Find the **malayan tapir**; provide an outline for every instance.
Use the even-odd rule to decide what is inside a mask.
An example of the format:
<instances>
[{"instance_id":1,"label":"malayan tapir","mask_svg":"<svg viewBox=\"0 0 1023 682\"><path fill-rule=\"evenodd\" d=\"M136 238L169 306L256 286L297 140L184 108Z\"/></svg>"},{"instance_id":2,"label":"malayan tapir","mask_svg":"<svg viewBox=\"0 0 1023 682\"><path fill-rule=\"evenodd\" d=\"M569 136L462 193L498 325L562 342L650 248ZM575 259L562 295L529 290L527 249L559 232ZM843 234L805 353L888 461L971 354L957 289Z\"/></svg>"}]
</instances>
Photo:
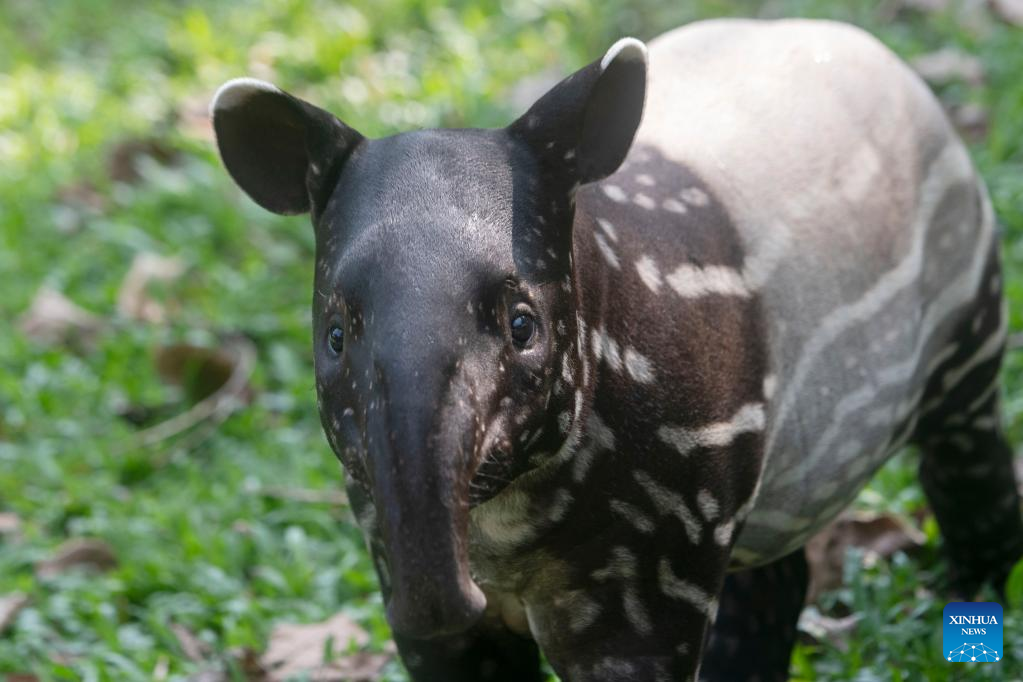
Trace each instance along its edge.
<instances>
[{"instance_id":1,"label":"malayan tapir","mask_svg":"<svg viewBox=\"0 0 1023 682\"><path fill-rule=\"evenodd\" d=\"M323 428L346 470L349 495L373 556L401 658L416 681L541 680L538 646L562 680L785 680L808 575L801 545L848 504L888 457L908 443L919 447L922 484L943 532L953 584L967 593L986 580L1000 583L1023 552L1023 528L1009 449L1000 427L998 370L1006 335L996 222L986 190L938 103L918 77L880 43L854 27L829 22L721 20L688 25L645 44L628 37L554 87L506 129L421 130L370 141L332 115L265 82L238 78L220 88L211 106L219 153L233 178L261 206L280 214L311 213L316 242L313 324L316 385Z\"/></svg>"}]
</instances>

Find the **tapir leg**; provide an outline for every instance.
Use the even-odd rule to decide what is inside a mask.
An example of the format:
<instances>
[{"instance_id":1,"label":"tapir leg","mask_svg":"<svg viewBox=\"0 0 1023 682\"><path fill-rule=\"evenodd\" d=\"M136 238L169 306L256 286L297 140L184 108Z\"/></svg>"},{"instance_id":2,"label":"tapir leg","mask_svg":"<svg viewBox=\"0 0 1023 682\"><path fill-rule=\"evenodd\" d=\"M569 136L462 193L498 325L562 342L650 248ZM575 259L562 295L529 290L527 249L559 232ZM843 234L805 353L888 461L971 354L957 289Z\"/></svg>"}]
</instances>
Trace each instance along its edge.
<instances>
[{"instance_id":1,"label":"tapir leg","mask_svg":"<svg viewBox=\"0 0 1023 682\"><path fill-rule=\"evenodd\" d=\"M413 640L395 636L400 655L414 682L540 682L545 679L541 671L538 646L533 641L503 629L490 630L483 627L478 627L457 636L428 640Z\"/></svg>"},{"instance_id":2,"label":"tapir leg","mask_svg":"<svg viewBox=\"0 0 1023 682\"><path fill-rule=\"evenodd\" d=\"M1023 523L1020 512L1020 501L1014 476L1012 451L1000 428L995 391L974 414L965 415L966 423L954 429L949 428L922 444L923 453L920 463L920 479L942 533L953 589L966 598L971 598L982 582L990 582L999 590L1003 589L1005 580L1014 563L1023 557Z\"/></svg>"},{"instance_id":3,"label":"tapir leg","mask_svg":"<svg viewBox=\"0 0 1023 682\"><path fill-rule=\"evenodd\" d=\"M803 548L767 565L728 575L720 595L717 617L710 631L701 672L701 680L708 682L757 679L763 682L785 681L789 679L790 656L795 640L797 622L805 600L808 580L808 570Z\"/></svg>"},{"instance_id":4,"label":"tapir leg","mask_svg":"<svg viewBox=\"0 0 1023 682\"><path fill-rule=\"evenodd\" d=\"M945 552L949 559L952 587L962 596L971 598L982 582L990 582L1000 591L1013 564L1023 556L1023 520L1014 472L1012 450L1002 431L998 374L1007 333L997 258L993 256L986 272L976 306L963 320L955 337L956 349L933 373L925 393L915 439L921 450L920 479L943 535Z\"/></svg>"}]
</instances>

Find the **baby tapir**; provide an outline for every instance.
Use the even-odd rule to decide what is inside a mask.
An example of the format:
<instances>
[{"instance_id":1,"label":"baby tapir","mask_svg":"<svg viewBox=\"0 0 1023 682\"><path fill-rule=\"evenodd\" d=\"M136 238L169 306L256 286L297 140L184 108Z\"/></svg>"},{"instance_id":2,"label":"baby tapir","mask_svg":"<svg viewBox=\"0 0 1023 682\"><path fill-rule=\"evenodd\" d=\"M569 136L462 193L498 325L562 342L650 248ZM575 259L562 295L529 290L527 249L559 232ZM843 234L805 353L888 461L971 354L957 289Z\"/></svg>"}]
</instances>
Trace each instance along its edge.
<instances>
[{"instance_id":1,"label":"baby tapir","mask_svg":"<svg viewBox=\"0 0 1023 682\"><path fill-rule=\"evenodd\" d=\"M784 680L807 579L802 543L843 508L893 452L910 443L920 447L920 476L945 538L954 584L967 593L985 580L1001 581L1023 550L1023 528L1008 447L1000 429L998 371L1006 333L995 219L983 184L933 96L904 64L872 38L849 26L813 21L716 21L683 27L645 45L629 37L556 86L506 129L423 130L370 141L330 114L263 82L243 78L223 85L211 106L219 150L230 174L258 204L280 214L311 213L317 241L313 305L316 382L323 427L346 471L350 497L372 552L400 654L414 681L541 680L537 644L561 679L571 681Z\"/></svg>"}]
</instances>

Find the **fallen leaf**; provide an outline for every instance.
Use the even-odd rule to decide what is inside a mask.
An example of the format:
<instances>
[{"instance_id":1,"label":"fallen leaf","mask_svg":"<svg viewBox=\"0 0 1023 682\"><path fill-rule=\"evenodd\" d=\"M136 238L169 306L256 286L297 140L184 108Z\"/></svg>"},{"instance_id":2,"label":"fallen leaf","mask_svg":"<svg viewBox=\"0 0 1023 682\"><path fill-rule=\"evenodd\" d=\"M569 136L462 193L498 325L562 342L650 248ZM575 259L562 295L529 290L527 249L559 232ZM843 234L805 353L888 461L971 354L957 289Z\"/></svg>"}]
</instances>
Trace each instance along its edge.
<instances>
[{"instance_id":1,"label":"fallen leaf","mask_svg":"<svg viewBox=\"0 0 1023 682\"><path fill-rule=\"evenodd\" d=\"M102 540L93 538L77 538L66 541L58 547L53 557L38 563L36 567L36 575L41 578L50 578L76 568L85 568L97 571L107 571L116 567L118 562L115 554L109 544Z\"/></svg>"},{"instance_id":2,"label":"fallen leaf","mask_svg":"<svg viewBox=\"0 0 1023 682\"><path fill-rule=\"evenodd\" d=\"M235 370L237 359L235 355L227 349L189 344L175 344L159 347L156 351L154 361L158 373L165 382L182 387L188 400L193 403L199 402L215 393L226 384Z\"/></svg>"},{"instance_id":3,"label":"fallen leaf","mask_svg":"<svg viewBox=\"0 0 1023 682\"><path fill-rule=\"evenodd\" d=\"M1023 27L1023 0L989 0L989 5L996 16L1008 23L1018 27Z\"/></svg>"},{"instance_id":4,"label":"fallen leaf","mask_svg":"<svg viewBox=\"0 0 1023 682\"><path fill-rule=\"evenodd\" d=\"M39 682L39 678L35 675L31 673L10 673L5 676L4 682Z\"/></svg>"},{"instance_id":5,"label":"fallen leaf","mask_svg":"<svg viewBox=\"0 0 1023 682\"><path fill-rule=\"evenodd\" d=\"M249 381L255 362L255 349L251 341L242 337L233 337L224 340L220 347L214 348L189 344L175 344L157 349L154 360L158 372L165 381L181 386L190 402L195 403L187 410L140 432L137 437L143 445L151 445L176 436L202 423L215 426L252 399L252 392Z\"/></svg>"},{"instance_id":6,"label":"fallen leaf","mask_svg":"<svg viewBox=\"0 0 1023 682\"><path fill-rule=\"evenodd\" d=\"M101 327L101 319L76 305L59 292L44 286L37 293L30 307L20 320L19 325L22 332L32 340L45 345L66 345L81 350L85 350L92 345Z\"/></svg>"},{"instance_id":7,"label":"fallen leaf","mask_svg":"<svg viewBox=\"0 0 1023 682\"><path fill-rule=\"evenodd\" d=\"M209 112L209 104L213 97L214 92L208 92L186 98L181 103L177 111L177 127L183 134L203 142L213 142L215 138Z\"/></svg>"},{"instance_id":8,"label":"fallen leaf","mask_svg":"<svg viewBox=\"0 0 1023 682\"><path fill-rule=\"evenodd\" d=\"M981 105L974 103L968 103L950 107L949 114L950 118L962 137L970 142L978 142L986 138L989 128L989 119L988 110Z\"/></svg>"},{"instance_id":9,"label":"fallen leaf","mask_svg":"<svg viewBox=\"0 0 1023 682\"><path fill-rule=\"evenodd\" d=\"M863 618L861 614L853 614L840 618L834 618L824 615L814 606L808 606L801 612L797 626L797 629L808 637L811 643L828 642L844 653L849 650L849 635L853 633L859 620Z\"/></svg>"},{"instance_id":10,"label":"fallen leaf","mask_svg":"<svg viewBox=\"0 0 1023 682\"><path fill-rule=\"evenodd\" d=\"M911 64L920 76L929 83L936 86L944 85L956 81L962 81L972 85L979 85L985 80L985 70L982 62L978 57L966 53L954 48L944 48L939 50L919 56L912 60Z\"/></svg>"},{"instance_id":11,"label":"fallen leaf","mask_svg":"<svg viewBox=\"0 0 1023 682\"><path fill-rule=\"evenodd\" d=\"M0 512L0 535L13 535L19 533L21 526L21 520L19 516L12 512Z\"/></svg>"},{"instance_id":12,"label":"fallen leaf","mask_svg":"<svg viewBox=\"0 0 1023 682\"><path fill-rule=\"evenodd\" d=\"M164 257L151 253L141 253L136 255L129 270L122 281L118 295L117 307L119 314L126 318L154 323L162 322L164 318L164 310L162 305L148 295L147 288L152 281L171 282L177 279L184 273L185 267L181 259Z\"/></svg>"},{"instance_id":13,"label":"fallen leaf","mask_svg":"<svg viewBox=\"0 0 1023 682\"><path fill-rule=\"evenodd\" d=\"M173 622L170 627L186 657L194 662L203 662L209 657L210 652L209 646L184 626Z\"/></svg>"},{"instance_id":14,"label":"fallen leaf","mask_svg":"<svg viewBox=\"0 0 1023 682\"><path fill-rule=\"evenodd\" d=\"M20 592L17 592L0 597L0 634L2 634L14 621L20 611L28 604L29 600L28 596Z\"/></svg>"},{"instance_id":15,"label":"fallen leaf","mask_svg":"<svg viewBox=\"0 0 1023 682\"><path fill-rule=\"evenodd\" d=\"M926 538L922 532L894 516L887 514L870 514L859 512L851 512L844 514L809 540L806 546L806 554L810 572L810 582L806 603L813 604L822 592L834 589L842 585L846 551L852 547L864 549L863 563L869 565L880 559L885 559L900 551L910 551L924 545Z\"/></svg>"},{"instance_id":16,"label":"fallen leaf","mask_svg":"<svg viewBox=\"0 0 1023 682\"><path fill-rule=\"evenodd\" d=\"M324 622L304 625L296 624L279 624L271 632L267 650L260 659L261 666L266 672L269 682L282 682L304 673L315 682L358 682L376 680L382 668L392 658L389 654L360 651L352 654L345 653L352 647L362 647L369 643L369 635L360 626L343 614L338 614Z\"/></svg>"},{"instance_id":17,"label":"fallen leaf","mask_svg":"<svg viewBox=\"0 0 1023 682\"><path fill-rule=\"evenodd\" d=\"M159 139L153 138L125 140L114 146L108 156L107 163L107 169L110 177L115 181L132 184L141 179L139 160L147 156L162 165L172 165L179 160L180 152Z\"/></svg>"}]
</instances>

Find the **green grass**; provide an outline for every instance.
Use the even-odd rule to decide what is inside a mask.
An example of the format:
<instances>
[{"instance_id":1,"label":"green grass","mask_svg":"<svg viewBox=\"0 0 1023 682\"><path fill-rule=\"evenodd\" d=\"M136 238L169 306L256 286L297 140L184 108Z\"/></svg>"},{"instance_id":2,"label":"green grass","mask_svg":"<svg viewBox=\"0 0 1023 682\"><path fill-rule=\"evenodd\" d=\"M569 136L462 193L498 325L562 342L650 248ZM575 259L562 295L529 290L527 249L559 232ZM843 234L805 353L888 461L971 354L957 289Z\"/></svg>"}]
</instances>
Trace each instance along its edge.
<instances>
[{"instance_id":1,"label":"green grass","mask_svg":"<svg viewBox=\"0 0 1023 682\"><path fill-rule=\"evenodd\" d=\"M622 33L647 38L687 20L721 14L830 16L860 23L907 57L952 44L981 57L988 72L983 85L952 84L941 92L951 102L975 102L990 109L991 132L971 149L989 183L1004 228L1012 329L1023 329L1023 34L998 22L967 22L955 13L887 15L876 3L807 1L659 3L616 0L599 6L577 0L436 3L429 0L380 0L347 6L321 0L135 3L124 0L6 0L0 11L0 315L9 325L0 336L0 508L22 518L21 538L0 536L0 594L24 591L32 600L0 640L0 672L31 671L44 680L147 680L163 665L180 680L218 662L229 666L239 646L261 651L274 621L319 621L342 609L372 632L372 647L382 649L389 638L371 568L349 511L341 505L281 499L266 488L339 489L342 474L320 431L315 404L309 333L313 240L305 220L270 217L237 192L195 124L217 84L240 74L262 76L331 109L361 131L376 136L418 126L501 126L515 114L506 103L511 83L540 70L570 71L594 58ZM865 569L850 561L847 586L825 598L830 605L864 614L846 653L827 645L800 646L793 668L799 679L909 680L1023 677L1023 630L1018 610L1006 622L1006 649L1018 655L969 675L937 658L944 570L931 521L925 551ZM170 442L146 450L132 446L135 428L116 415L125 407L180 401L178 393L161 383L152 361L154 347L182 340L213 344L236 332L253 339L258 353L253 402L193 449ZM106 321L94 347L77 351L30 342L13 325L42 285L57 289ZM182 258L187 276L158 289L169 319L154 325L117 318L118 287L134 256L143 251ZM64 540L81 536L103 538L113 547L120 565L101 576L73 572L44 580L33 568ZM912 477L913 459L904 456L885 469L859 504L912 515L925 505ZM143 159L138 183L111 179L108 158L125 141L154 138L177 156L170 166ZM1023 443L1023 351L1008 360L1006 412L1014 442ZM210 663L189 661L170 628L183 624L210 646ZM94 197L92 209L66 198L71 190ZM404 679L395 663L385 679Z\"/></svg>"}]
</instances>

